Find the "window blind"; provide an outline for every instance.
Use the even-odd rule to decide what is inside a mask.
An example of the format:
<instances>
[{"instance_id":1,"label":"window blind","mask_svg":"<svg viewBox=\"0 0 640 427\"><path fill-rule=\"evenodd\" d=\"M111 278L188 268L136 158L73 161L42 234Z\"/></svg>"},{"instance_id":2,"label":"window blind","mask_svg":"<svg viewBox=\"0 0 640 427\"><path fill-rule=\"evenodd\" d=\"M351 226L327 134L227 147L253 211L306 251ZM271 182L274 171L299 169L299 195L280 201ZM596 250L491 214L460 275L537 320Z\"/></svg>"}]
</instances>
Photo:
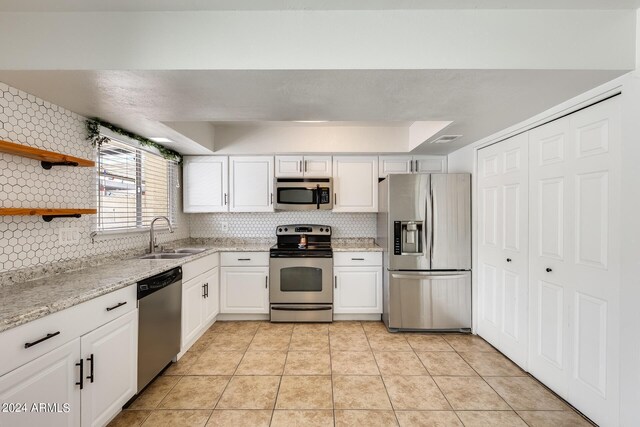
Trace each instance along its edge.
<instances>
[{"instance_id":1,"label":"window blind","mask_svg":"<svg viewBox=\"0 0 640 427\"><path fill-rule=\"evenodd\" d=\"M167 160L160 156L130 145L111 139L102 144L99 150L97 166L98 170L97 197L98 204L97 231L122 231L148 228L152 219L158 216L167 216L175 226L177 206L178 166L175 162Z\"/></svg>"}]
</instances>

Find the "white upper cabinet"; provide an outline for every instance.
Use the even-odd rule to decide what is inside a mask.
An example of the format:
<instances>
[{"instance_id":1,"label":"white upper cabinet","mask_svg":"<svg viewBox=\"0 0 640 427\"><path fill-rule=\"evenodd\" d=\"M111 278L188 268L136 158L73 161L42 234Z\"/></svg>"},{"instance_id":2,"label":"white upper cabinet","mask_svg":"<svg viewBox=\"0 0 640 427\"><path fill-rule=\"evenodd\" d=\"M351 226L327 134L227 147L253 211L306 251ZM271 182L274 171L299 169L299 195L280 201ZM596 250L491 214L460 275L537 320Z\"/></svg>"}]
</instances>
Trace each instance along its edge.
<instances>
[{"instance_id":1,"label":"white upper cabinet","mask_svg":"<svg viewBox=\"0 0 640 427\"><path fill-rule=\"evenodd\" d=\"M375 156L335 156L333 160L334 212L377 212L378 208L378 158Z\"/></svg>"},{"instance_id":2,"label":"white upper cabinet","mask_svg":"<svg viewBox=\"0 0 640 427\"><path fill-rule=\"evenodd\" d=\"M422 173L447 173L447 160L446 156L428 156L413 156L413 172Z\"/></svg>"},{"instance_id":3,"label":"white upper cabinet","mask_svg":"<svg viewBox=\"0 0 640 427\"><path fill-rule=\"evenodd\" d=\"M184 158L183 176L184 198L184 212L188 213L207 212L224 212L229 210L228 203L228 158L225 156L194 156Z\"/></svg>"},{"instance_id":4,"label":"white upper cabinet","mask_svg":"<svg viewBox=\"0 0 640 427\"><path fill-rule=\"evenodd\" d=\"M304 173L303 164L303 156L275 156L275 177L303 177Z\"/></svg>"},{"instance_id":5,"label":"white upper cabinet","mask_svg":"<svg viewBox=\"0 0 640 427\"><path fill-rule=\"evenodd\" d=\"M230 158L230 206L229 210L233 212L273 212L273 193L274 159L272 156L234 156Z\"/></svg>"},{"instance_id":6,"label":"white upper cabinet","mask_svg":"<svg viewBox=\"0 0 640 427\"><path fill-rule=\"evenodd\" d=\"M379 156L379 177L384 179L388 174L401 173L447 173L447 163L446 156L408 156Z\"/></svg>"},{"instance_id":7,"label":"white upper cabinet","mask_svg":"<svg viewBox=\"0 0 640 427\"><path fill-rule=\"evenodd\" d=\"M332 173L332 160L331 156L275 156L275 177L331 177Z\"/></svg>"}]
</instances>

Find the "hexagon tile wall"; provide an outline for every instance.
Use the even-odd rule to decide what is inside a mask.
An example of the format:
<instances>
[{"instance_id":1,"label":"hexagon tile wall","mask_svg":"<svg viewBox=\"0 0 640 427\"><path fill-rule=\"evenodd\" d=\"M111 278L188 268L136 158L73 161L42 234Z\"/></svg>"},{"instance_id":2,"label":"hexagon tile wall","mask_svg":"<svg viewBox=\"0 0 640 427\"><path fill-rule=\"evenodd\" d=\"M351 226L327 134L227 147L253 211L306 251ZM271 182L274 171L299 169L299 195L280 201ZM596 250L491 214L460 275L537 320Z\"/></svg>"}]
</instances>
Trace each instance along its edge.
<instances>
[{"instance_id":1,"label":"hexagon tile wall","mask_svg":"<svg viewBox=\"0 0 640 427\"><path fill-rule=\"evenodd\" d=\"M340 238L350 238L361 237L372 238L376 236L376 214L366 213L334 213L325 211L311 212L299 211L301 212L250 213L189 214L191 237L237 237L241 238L254 237L275 237L275 229L277 225L288 224L318 224L333 226L333 237Z\"/></svg>"},{"instance_id":2,"label":"hexagon tile wall","mask_svg":"<svg viewBox=\"0 0 640 427\"><path fill-rule=\"evenodd\" d=\"M0 272L113 252L145 246L149 242L146 234L121 235L113 237L103 237L91 244L90 234L96 217L92 215L76 219L55 219L49 223L44 223L41 217L18 216L0 216ZM0 139L89 159L95 158L95 154L90 142L85 140L84 118L72 112L37 98L0 82ZM45 172L37 161L0 153L0 207L83 208L95 207L95 169L58 167ZM59 245L58 232L59 228L78 228L80 232L80 243ZM169 235L163 233L158 237L164 241L188 237L188 225L185 216L179 215L177 232Z\"/></svg>"}]
</instances>

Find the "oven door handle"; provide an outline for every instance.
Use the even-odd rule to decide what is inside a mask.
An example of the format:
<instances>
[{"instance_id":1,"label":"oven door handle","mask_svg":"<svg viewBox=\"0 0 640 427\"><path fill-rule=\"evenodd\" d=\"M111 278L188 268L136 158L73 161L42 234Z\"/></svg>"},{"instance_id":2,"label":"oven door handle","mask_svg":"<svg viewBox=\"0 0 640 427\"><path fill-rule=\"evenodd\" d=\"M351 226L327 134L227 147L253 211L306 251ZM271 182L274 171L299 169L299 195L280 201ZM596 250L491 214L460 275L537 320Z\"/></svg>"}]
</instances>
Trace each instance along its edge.
<instances>
[{"instance_id":1,"label":"oven door handle","mask_svg":"<svg viewBox=\"0 0 640 427\"><path fill-rule=\"evenodd\" d=\"M271 310L282 311L321 311L332 310L332 305L271 305Z\"/></svg>"},{"instance_id":2,"label":"oven door handle","mask_svg":"<svg viewBox=\"0 0 640 427\"><path fill-rule=\"evenodd\" d=\"M320 186L321 185L317 184L316 189L316 200L317 208L319 211L320 207L320 197L321 195L320 190ZM306 168L306 165L305 166Z\"/></svg>"}]
</instances>

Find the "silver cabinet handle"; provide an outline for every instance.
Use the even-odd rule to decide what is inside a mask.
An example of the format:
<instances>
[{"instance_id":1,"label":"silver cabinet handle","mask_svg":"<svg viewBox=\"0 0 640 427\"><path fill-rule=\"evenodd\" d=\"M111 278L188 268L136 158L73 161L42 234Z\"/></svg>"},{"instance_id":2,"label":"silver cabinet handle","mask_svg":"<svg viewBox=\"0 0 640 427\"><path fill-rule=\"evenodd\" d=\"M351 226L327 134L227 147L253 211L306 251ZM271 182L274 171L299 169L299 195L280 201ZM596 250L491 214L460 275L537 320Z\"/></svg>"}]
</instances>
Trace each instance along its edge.
<instances>
[{"instance_id":1,"label":"silver cabinet handle","mask_svg":"<svg viewBox=\"0 0 640 427\"><path fill-rule=\"evenodd\" d=\"M239 261L251 261L251 258L238 258L240 259L236 259Z\"/></svg>"},{"instance_id":2,"label":"silver cabinet handle","mask_svg":"<svg viewBox=\"0 0 640 427\"><path fill-rule=\"evenodd\" d=\"M334 205L337 205L338 204L337 199L337 193L334 192Z\"/></svg>"},{"instance_id":3,"label":"silver cabinet handle","mask_svg":"<svg viewBox=\"0 0 640 427\"><path fill-rule=\"evenodd\" d=\"M265 276L265 289L269 288L268 287L268 276Z\"/></svg>"},{"instance_id":4,"label":"silver cabinet handle","mask_svg":"<svg viewBox=\"0 0 640 427\"><path fill-rule=\"evenodd\" d=\"M392 278L397 279L423 280L437 280L441 279L445 280L460 279L467 277L467 274L448 275L418 274L392 274Z\"/></svg>"},{"instance_id":5,"label":"silver cabinet handle","mask_svg":"<svg viewBox=\"0 0 640 427\"><path fill-rule=\"evenodd\" d=\"M307 172L307 160L305 160L304 163L304 172Z\"/></svg>"},{"instance_id":6,"label":"silver cabinet handle","mask_svg":"<svg viewBox=\"0 0 640 427\"><path fill-rule=\"evenodd\" d=\"M337 276L334 276L334 288L337 289Z\"/></svg>"},{"instance_id":7,"label":"silver cabinet handle","mask_svg":"<svg viewBox=\"0 0 640 427\"><path fill-rule=\"evenodd\" d=\"M224 193L224 204L226 207L227 203L227 193Z\"/></svg>"},{"instance_id":8,"label":"silver cabinet handle","mask_svg":"<svg viewBox=\"0 0 640 427\"><path fill-rule=\"evenodd\" d=\"M270 193L270 203L272 206L273 202L273 193Z\"/></svg>"},{"instance_id":9,"label":"silver cabinet handle","mask_svg":"<svg viewBox=\"0 0 640 427\"><path fill-rule=\"evenodd\" d=\"M351 258L351 260L356 261L363 261L366 259L362 258Z\"/></svg>"},{"instance_id":10,"label":"silver cabinet handle","mask_svg":"<svg viewBox=\"0 0 640 427\"><path fill-rule=\"evenodd\" d=\"M303 169L302 164L302 160L300 160L299 163L299 172L300 172L304 171L301 169Z\"/></svg>"},{"instance_id":11,"label":"silver cabinet handle","mask_svg":"<svg viewBox=\"0 0 640 427\"><path fill-rule=\"evenodd\" d=\"M410 160L410 172L413 172L413 162L414 161Z\"/></svg>"},{"instance_id":12,"label":"silver cabinet handle","mask_svg":"<svg viewBox=\"0 0 640 427\"><path fill-rule=\"evenodd\" d=\"M414 161L415 163L414 171L416 172L419 172L419 164L418 162L420 161L416 160Z\"/></svg>"}]
</instances>

